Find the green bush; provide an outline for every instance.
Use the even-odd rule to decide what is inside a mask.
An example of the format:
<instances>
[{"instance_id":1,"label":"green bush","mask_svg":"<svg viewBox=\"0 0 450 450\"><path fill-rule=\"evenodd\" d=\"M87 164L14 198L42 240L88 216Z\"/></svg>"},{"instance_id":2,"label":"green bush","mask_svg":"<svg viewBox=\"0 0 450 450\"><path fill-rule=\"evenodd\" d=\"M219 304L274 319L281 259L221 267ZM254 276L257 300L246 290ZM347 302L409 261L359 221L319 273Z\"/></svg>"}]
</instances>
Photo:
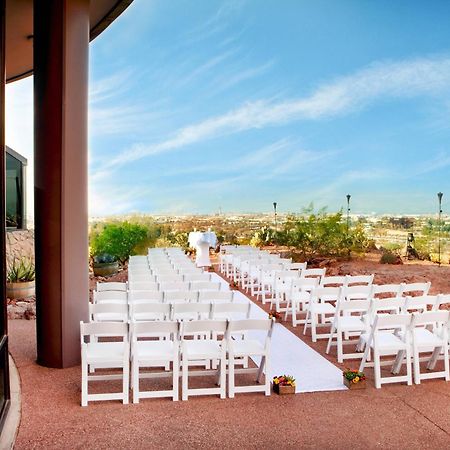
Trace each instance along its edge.
<instances>
[{"instance_id":1,"label":"green bush","mask_svg":"<svg viewBox=\"0 0 450 450\"><path fill-rule=\"evenodd\" d=\"M93 232L90 239L91 253L93 256L105 254L113 256L123 265L128 260L129 256L136 253L136 247L143 243L148 238L148 228L143 225L130 223L126 221L124 222L105 224L102 230Z\"/></svg>"},{"instance_id":2,"label":"green bush","mask_svg":"<svg viewBox=\"0 0 450 450\"><path fill-rule=\"evenodd\" d=\"M392 252L388 250L386 251L384 251L380 259L380 263L383 264L397 264L399 260L397 255Z\"/></svg>"}]
</instances>

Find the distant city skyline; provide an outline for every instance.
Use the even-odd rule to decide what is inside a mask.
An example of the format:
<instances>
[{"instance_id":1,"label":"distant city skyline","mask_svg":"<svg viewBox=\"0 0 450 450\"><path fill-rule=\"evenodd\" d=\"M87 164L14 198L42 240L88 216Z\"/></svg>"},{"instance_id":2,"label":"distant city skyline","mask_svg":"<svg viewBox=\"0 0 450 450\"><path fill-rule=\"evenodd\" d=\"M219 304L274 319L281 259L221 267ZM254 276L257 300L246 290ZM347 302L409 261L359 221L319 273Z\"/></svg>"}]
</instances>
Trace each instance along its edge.
<instances>
[{"instance_id":1,"label":"distant city skyline","mask_svg":"<svg viewBox=\"0 0 450 450\"><path fill-rule=\"evenodd\" d=\"M271 213L274 200L280 213L299 212L311 203L318 209L327 205L328 211L346 210L346 194L350 193L352 214L436 214L438 192L443 191L443 213L450 211L450 30L448 26L450 3L444 0L414 1L297 0L267 0L189 1L135 0L122 17L91 44L89 127L90 217L140 212L154 214L198 214L260 212ZM32 77L7 86L6 143L30 160L29 172L33 171ZM32 179L28 180L28 201L32 201Z\"/></svg>"}]
</instances>

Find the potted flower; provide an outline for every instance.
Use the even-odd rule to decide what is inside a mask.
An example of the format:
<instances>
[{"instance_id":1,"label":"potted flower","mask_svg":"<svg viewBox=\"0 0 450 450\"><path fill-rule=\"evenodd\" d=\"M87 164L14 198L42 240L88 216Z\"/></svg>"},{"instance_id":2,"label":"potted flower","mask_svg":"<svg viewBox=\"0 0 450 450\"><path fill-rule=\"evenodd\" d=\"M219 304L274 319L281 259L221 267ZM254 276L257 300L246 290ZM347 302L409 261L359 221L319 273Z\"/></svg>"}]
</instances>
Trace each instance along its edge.
<instances>
[{"instance_id":1,"label":"potted flower","mask_svg":"<svg viewBox=\"0 0 450 450\"><path fill-rule=\"evenodd\" d=\"M344 383L349 389L364 389L366 386L366 378L363 372L356 370L347 369L343 371L343 375Z\"/></svg>"},{"instance_id":2,"label":"potted flower","mask_svg":"<svg viewBox=\"0 0 450 450\"><path fill-rule=\"evenodd\" d=\"M16 257L7 269L7 274L6 293L8 298L12 299L29 297L35 295L35 266L33 262L30 258L24 258L16 259Z\"/></svg>"},{"instance_id":3,"label":"potted flower","mask_svg":"<svg viewBox=\"0 0 450 450\"><path fill-rule=\"evenodd\" d=\"M93 261L93 270L95 276L109 276L113 275L117 273L119 268L119 264L114 256L107 254L102 254L98 255L95 255Z\"/></svg>"},{"instance_id":4,"label":"potted flower","mask_svg":"<svg viewBox=\"0 0 450 450\"><path fill-rule=\"evenodd\" d=\"M280 395L295 394L296 383L294 377L290 375L283 375L281 376L275 376L272 381L273 391Z\"/></svg>"},{"instance_id":5,"label":"potted flower","mask_svg":"<svg viewBox=\"0 0 450 450\"><path fill-rule=\"evenodd\" d=\"M282 318L281 314L275 310L271 310L268 315L269 319L275 319L275 321L280 321Z\"/></svg>"},{"instance_id":6,"label":"potted flower","mask_svg":"<svg viewBox=\"0 0 450 450\"><path fill-rule=\"evenodd\" d=\"M237 282L236 281L232 281L230 284L230 289L233 290L239 290L239 286Z\"/></svg>"}]
</instances>

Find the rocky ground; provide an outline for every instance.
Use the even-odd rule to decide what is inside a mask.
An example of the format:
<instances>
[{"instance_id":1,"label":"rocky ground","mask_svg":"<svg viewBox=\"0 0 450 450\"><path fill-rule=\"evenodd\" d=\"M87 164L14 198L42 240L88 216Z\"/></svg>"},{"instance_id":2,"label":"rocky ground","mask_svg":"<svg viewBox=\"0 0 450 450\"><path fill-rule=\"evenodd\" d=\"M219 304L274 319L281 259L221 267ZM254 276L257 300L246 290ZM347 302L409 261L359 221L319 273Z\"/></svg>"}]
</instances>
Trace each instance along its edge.
<instances>
[{"instance_id":1,"label":"rocky ground","mask_svg":"<svg viewBox=\"0 0 450 450\"><path fill-rule=\"evenodd\" d=\"M431 281L431 287L430 294L437 294L439 293L450 294L450 265L446 264L441 266L425 261L405 261L401 264L379 264L380 255L377 251L361 257L355 257L350 260L323 259L315 262L315 266L322 266L327 268L327 274L332 275L340 275L375 274L375 284L404 283ZM36 313L35 300L34 296L29 298L12 300L8 299L8 319L35 319ZM107 278L90 275L90 298L98 281L119 281L123 282L127 280L127 271L125 268L115 275Z\"/></svg>"}]
</instances>

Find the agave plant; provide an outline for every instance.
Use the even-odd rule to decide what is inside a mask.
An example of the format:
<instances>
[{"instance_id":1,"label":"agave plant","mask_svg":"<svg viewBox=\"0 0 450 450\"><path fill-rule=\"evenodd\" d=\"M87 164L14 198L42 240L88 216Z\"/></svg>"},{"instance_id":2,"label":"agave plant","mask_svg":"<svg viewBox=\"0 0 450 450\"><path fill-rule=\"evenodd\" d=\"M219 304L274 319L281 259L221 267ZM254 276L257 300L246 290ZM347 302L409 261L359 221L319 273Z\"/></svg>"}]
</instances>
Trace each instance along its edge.
<instances>
[{"instance_id":1,"label":"agave plant","mask_svg":"<svg viewBox=\"0 0 450 450\"><path fill-rule=\"evenodd\" d=\"M7 273L7 282L11 283L24 282L35 281L35 266L33 262L30 258L21 258L19 259L15 258L8 268Z\"/></svg>"}]
</instances>

